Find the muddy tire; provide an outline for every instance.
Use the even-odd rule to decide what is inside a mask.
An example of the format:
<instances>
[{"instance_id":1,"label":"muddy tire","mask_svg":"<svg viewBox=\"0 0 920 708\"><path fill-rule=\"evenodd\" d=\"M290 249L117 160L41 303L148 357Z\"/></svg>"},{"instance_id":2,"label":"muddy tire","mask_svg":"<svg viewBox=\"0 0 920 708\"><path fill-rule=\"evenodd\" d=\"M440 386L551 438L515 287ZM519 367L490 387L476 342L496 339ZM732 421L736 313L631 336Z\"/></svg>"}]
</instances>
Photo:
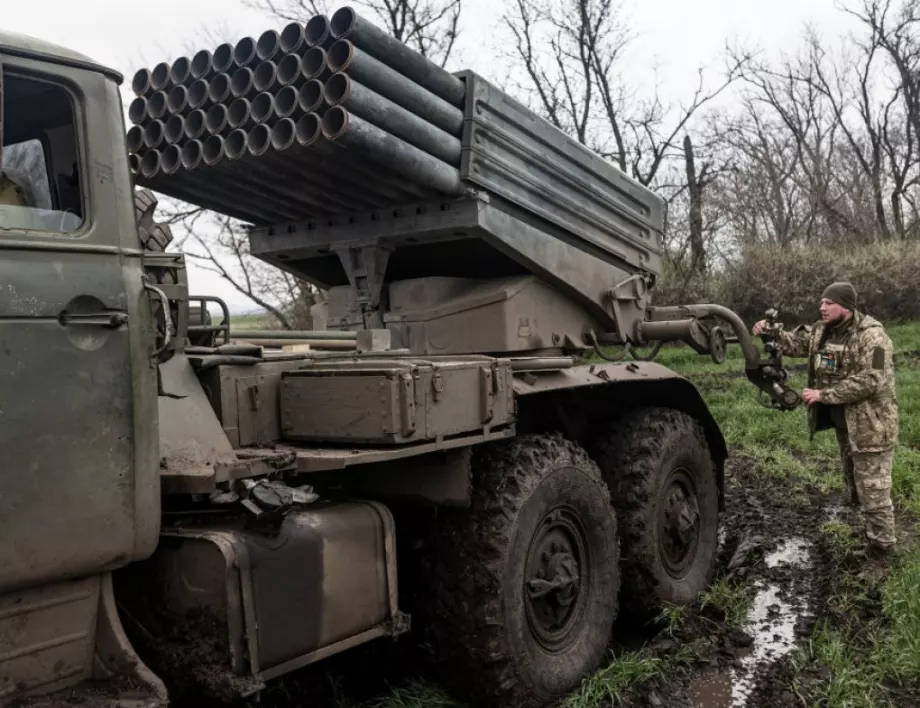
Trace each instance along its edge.
<instances>
[{"instance_id":1,"label":"muddy tire","mask_svg":"<svg viewBox=\"0 0 920 708\"><path fill-rule=\"evenodd\" d=\"M514 708L544 706L576 688L584 676L598 667L605 655L616 614L619 583L619 556L616 519L600 471L582 449L558 436L525 436L506 443L485 445L474 451L472 507L440 512L436 541L424 574L428 598L423 615L442 679L475 705Z\"/></svg>"},{"instance_id":2,"label":"muddy tire","mask_svg":"<svg viewBox=\"0 0 920 708\"><path fill-rule=\"evenodd\" d=\"M147 189L137 189L134 194L135 214L138 231L138 236L141 244L145 250L164 252L173 239L170 227L166 224L155 223L154 218L158 202L153 192Z\"/></svg>"},{"instance_id":3,"label":"muddy tire","mask_svg":"<svg viewBox=\"0 0 920 708\"><path fill-rule=\"evenodd\" d=\"M681 605L693 602L711 581L717 560L719 513L716 473L702 427L694 418L675 410L662 408L648 408L632 412L615 423L591 445L592 456L596 460L609 487L618 518L621 543L623 586L622 602L630 617L643 621L653 618L667 603Z\"/></svg>"}]
</instances>

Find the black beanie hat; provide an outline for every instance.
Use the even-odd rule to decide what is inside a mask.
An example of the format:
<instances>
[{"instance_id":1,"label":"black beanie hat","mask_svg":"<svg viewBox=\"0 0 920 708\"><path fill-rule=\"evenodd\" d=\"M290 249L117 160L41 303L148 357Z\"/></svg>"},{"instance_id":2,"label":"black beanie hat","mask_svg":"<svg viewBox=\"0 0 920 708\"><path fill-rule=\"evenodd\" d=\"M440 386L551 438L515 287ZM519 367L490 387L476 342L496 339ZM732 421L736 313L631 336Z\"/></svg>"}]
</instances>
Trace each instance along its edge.
<instances>
[{"instance_id":1,"label":"black beanie hat","mask_svg":"<svg viewBox=\"0 0 920 708\"><path fill-rule=\"evenodd\" d=\"M836 282L827 287L821 298L825 298L852 312L856 311L857 301L857 295L853 286L847 282Z\"/></svg>"}]
</instances>

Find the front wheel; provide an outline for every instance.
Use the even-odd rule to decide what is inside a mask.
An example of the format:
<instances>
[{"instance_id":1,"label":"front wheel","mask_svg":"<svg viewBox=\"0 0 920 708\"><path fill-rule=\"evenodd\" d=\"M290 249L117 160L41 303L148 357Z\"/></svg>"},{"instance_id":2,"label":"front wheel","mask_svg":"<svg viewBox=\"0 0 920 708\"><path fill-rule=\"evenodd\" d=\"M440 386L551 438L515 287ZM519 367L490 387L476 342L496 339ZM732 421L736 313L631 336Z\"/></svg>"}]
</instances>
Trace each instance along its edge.
<instances>
[{"instance_id":1,"label":"front wheel","mask_svg":"<svg viewBox=\"0 0 920 708\"><path fill-rule=\"evenodd\" d=\"M667 604L683 605L693 602L711 581L717 559L719 515L718 502L719 494L714 465L700 424L687 414L667 408L648 408L633 412L613 424L596 439L592 452L609 487L619 521L623 562L623 605L629 607L631 616L643 620L651 619Z\"/></svg>"},{"instance_id":2,"label":"front wheel","mask_svg":"<svg viewBox=\"0 0 920 708\"><path fill-rule=\"evenodd\" d=\"M439 521L436 546L426 575L432 582L426 616L438 660L445 665L444 677L478 706L542 707L572 691L604 659L617 609L619 562L616 521L600 471L582 449L558 436L525 436L514 441L480 447L473 456L473 499L469 510L448 510Z\"/></svg>"}]
</instances>

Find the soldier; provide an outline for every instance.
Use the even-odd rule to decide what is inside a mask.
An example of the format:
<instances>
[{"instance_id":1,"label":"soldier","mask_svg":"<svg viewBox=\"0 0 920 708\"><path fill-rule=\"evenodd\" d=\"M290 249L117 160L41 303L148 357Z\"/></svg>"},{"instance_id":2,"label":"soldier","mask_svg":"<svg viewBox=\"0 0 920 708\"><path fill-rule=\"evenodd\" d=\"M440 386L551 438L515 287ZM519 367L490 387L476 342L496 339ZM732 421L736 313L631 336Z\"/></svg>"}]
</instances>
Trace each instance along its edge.
<instances>
[{"instance_id":1,"label":"soldier","mask_svg":"<svg viewBox=\"0 0 920 708\"><path fill-rule=\"evenodd\" d=\"M780 342L784 353L794 357L808 357L808 387L803 390L802 399L808 406L809 433L812 439L817 431L833 428L836 432L844 473L853 504L860 507L865 519L869 556L877 558L888 557L896 541L893 506L891 496L893 455L898 439L898 405L896 395L892 344L880 322L857 310L857 294L851 284L838 282L826 287L820 303L821 320L811 327L803 326L782 334ZM752 328L755 336L764 331L766 321L760 321Z\"/></svg>"},{"instance_id":2,"label":"soldier","mask_svg":"<svg viewBox=\"0 0 920 708\"><path fill-rule=\"evenodd\" d=\"M8 168L0 168L0 205L25 206L32 206L32 201L28 190L24 185L24 181L18 173Z\"/></svg>"}]
</instances>

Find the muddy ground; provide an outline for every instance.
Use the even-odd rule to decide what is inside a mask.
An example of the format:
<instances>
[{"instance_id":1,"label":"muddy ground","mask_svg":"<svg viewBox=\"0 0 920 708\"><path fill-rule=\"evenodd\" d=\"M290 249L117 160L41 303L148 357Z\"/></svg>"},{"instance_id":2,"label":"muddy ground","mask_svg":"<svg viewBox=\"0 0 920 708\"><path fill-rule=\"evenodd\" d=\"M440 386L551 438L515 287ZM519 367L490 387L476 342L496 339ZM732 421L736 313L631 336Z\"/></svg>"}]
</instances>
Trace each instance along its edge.
<instances>
[{"instance_id":1,"label":"muddy ground","mask_svg":"<svg viewBox=\"0 0 920 708\"><path fill-rule=\"evenodd\" d=\"M806 643L820 620L842 621L855 618L835 617L831 597L841 573L858 574L864 564L858 553L841 567L822 526L833 519L850 525L857 544L861 527L859 515L840 491L826 494L759 472L756 461L734 450L728 471L726 504L716 580L748 588L748 603L735 618L714 603L692 607L673 622L639 628L619 622L611 648L617 655L642 649L642 656L667 662L657 676L629 688L616 698L569 705L645 707L710 708L823 705L815 688L827 681L827 669L815 666L796 670L792 659L795 647ZM296 680L274 687L249 705L272 706L394 706L452 705L433 698L401 702L388 698L393 687L425 678L410 643L381 641L362 647L302 672ZM881 612L879 598L870 593L854 611L867 621ZM897 695L898 706L920 706L920 695ZM826 473L839 474L833 467Z\"/></svg>"}]
</instances>

